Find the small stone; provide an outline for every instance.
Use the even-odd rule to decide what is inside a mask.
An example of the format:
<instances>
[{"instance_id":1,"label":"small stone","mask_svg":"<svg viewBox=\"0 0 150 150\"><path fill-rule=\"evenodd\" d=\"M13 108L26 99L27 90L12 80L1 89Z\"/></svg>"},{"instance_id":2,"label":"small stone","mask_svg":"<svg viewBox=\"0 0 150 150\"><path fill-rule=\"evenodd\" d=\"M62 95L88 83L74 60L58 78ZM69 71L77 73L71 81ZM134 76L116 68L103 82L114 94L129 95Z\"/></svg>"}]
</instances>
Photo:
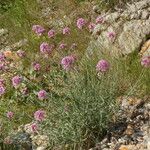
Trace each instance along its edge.
<instances>
[{"instance_id":1,"label":"small stone","mask_svg":"<svg viewBox=\"0 0 150 150\"><path fill-rule=\"evenodd\" d=\"M148 109L146 110L150 110L150 103L149 103L144 106Z\"/></svg>"},{"instance_id":2,"label":"small stone","mask_svg":"<svg viewBox=\"0 0 150 150\"><path fill-rule=\"evenodd\" d=\"M115 12L113 13L112 13L106 16L105 19L107 22L114 22L119 18L120 14L121 13Z\"/></svg>"},{"instance_id":3,"label":"small stone","mask_svg":"<svg viewBox=\"0 0 150 150\"><path fill-rule=\"evenodd\" d=\"M39 148L38 146L36 150L46 150L46 147L40 146Z\"/></svg>"},{"instance_id":4,"label":"small stone","mask_svg":"<svg viewBox=\"0 0 150 150\"><path fill-rule=\"evenodd\" d=\"M150 141L148 141L147 144L147 150L150 150Z\"/></svg>"},{"instance_id":5,"label":"small stone","mask_svg":"<svg viewBox=\"0 0 150 150\"><path fill-rule=\"evenodd\" d=\"M96 6L93 6L93 10L95 13L99 13L100 11L100 9L98 5L94 5Z\"/></svg>"},{"instance_id":6,"label":"small stone","mask_svg":"<svg viewBox=\"0 0 150 150\"><path fill-rule=\"evenodd\" d=\"M0 37L3 36L8 33L8 30L6 29L0 29Z\"/></svg>"},{"instance_id":7,"label":"small stone","mask_svg":"<svg viewBox=\"0 0 150 150\"><path fill-rule=\"evenodd\" d=\"M148 19L149 15L149 12L146 10L145 10L142 12L141 19Z\"/></svg>"}]
</instances>

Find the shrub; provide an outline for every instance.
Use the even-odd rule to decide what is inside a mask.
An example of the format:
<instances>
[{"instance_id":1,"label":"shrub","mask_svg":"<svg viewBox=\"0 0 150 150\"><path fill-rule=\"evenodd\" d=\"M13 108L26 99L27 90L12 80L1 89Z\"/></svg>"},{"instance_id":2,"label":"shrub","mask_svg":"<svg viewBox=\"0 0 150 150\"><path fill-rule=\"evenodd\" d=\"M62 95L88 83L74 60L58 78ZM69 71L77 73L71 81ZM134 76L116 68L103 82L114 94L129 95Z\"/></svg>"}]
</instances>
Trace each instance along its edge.
<instances>
[{"instance_id":1,"label":"shrub","mask_svg":"<svg viewBox=\"0 0 150 150\"><path fill-rule=\"evenodd\" d=\"M144 90L144 95L147 93L146 90L149 86L145 84L145 79L147 79L149 73L148 73L147 69L142 68L140 64L136 53L126 58L113 59L108 56L101 56L101 58L106 58L110 63L110 70L106 73L96 72L96 65L99 59L95 56L89 58L85 57L78 63L79 67L75 70L67 73L68 92L65 93L65 97L51 97L49 102L49 106L47 112L47 120L43 127L44 130L49 136L51 148L54 146L61 145L64 150L66 145L71 149L88 149L92 147L95 143L99 141L101 137L105 135L108 123L112 122L117 112L118 105L116 99L120 96L125 95L140 96L136 93L140 93Z\"/></svg>"}]
</instances>

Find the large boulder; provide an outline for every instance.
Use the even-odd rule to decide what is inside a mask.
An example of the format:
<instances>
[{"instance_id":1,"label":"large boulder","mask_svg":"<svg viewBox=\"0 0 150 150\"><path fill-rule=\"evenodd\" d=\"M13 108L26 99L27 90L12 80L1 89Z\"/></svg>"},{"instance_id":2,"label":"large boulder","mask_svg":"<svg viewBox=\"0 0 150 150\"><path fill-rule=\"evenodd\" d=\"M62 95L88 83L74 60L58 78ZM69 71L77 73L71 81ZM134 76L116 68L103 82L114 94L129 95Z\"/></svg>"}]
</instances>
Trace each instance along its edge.
<instances>
[{"instance_id":1,"label":"large boulder","mask_svg":"<svg viewBox=\"0 0 150 150\"><path fill-rule=\"evenodd\" d=\"M115 12L109 13L108 12L101 15L103 16L105 21L101 24L97 24L93 32L92 37L93 37L87 49L88 54L90 54L95 51L93 50L97 50L100 52L109 52L110 54L117 55L125 55L130 53L136 51L140 50L141 45L150 37L150 1L148 0L141 0L138 2L133 3L135 4L129 4L123 9L119 10ZM113 40L112 40L108 37L109 33L115 33L115 36Z\"/></svg>"}]
</instances>

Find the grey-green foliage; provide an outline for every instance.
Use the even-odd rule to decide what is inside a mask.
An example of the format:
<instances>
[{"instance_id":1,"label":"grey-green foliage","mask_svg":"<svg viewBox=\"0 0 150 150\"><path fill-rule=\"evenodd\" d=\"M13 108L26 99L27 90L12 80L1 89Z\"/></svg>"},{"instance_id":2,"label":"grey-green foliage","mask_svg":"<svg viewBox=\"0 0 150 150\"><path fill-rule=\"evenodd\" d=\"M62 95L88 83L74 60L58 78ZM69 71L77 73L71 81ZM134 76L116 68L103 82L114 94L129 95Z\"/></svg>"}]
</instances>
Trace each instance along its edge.
<instances>
[{"instance_id":1,"label":"grey-green foliage","mask_svg":"<svg viewBox=\"0 0 150 150\"><path fill-rule=\"evenodd\" d=\"M49 134L51 148L54 146L60 145L65 149L63 146L68 145L70 149L88 149L94 145L95 143L100 141L101 136L103 136L107 128L107 125L113 120L113 116L117 113L118 107L116 99L120 96L126 95L133 96L142 96L142 92L145 96L147 94L149 89L148 82L149 71L141 66L139 58L137 54L132 54L126 57L118 58L113 58L106 56L101 55L98 59L97 56L91 57L90 59L86 57L84 60L80 61L76 70L67 73L68 86L68 90L65 97L59 97L52 96L47 107L48 113L46 123L43 127L44 131ZM99 59L106 59L110 62L110 69L107 73L103 74L97 74L96 69L96 65Z\"/></svg>"},{"instance_id":2,"label":"grey-green foliage","mask_svg":"<svg viewBox=\"0 0 150 150\"><path fill-rule=\"evenodd\" d=\"M77 149L82 148L88 149L102 136L106 128L108 123L112 117L116 109L116 104L115 100L118 95L118 83L116 82L117 74L112 75L109 73L107 73L98 78L97 74L95 70L95 61L91 60L87 60L82 63L81 71L75 71L72 76L73 76L70 81L70 89L68 93L66 98L58 99L52 98L52 102L50 111L48 120L47 129L49 134L50 140L51 145L56 145L58 144L63 145L67 144L75 146Z\"/></svg>"}]
</instances>

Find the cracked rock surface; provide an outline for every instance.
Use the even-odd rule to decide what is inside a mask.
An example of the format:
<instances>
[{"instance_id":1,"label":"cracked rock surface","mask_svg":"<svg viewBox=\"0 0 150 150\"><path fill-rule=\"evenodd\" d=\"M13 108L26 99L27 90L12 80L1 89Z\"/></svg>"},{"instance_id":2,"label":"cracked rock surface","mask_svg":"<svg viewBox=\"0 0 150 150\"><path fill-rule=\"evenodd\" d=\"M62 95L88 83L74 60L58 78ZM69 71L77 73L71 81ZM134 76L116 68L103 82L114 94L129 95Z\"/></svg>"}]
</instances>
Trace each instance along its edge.
<instances>
[{"instance_id":1,"label":"cracked rock surface","mask_svg":"<svg viewBox=\"0 0 150 150\"><path fill-rule=\"evenodd\" d=\"M148 0L140 0L140 1L130 4L127 5L124 9L111 13L107 13L101 14L104 18L104 23L100 24L97 24L92 35L93 37L87 49L87 51L89 54L93 52L95 48L100 50L98 51L102 52L103 51L107 51L111 54L116 55L125 55L135 51L139 50L141 46L150 36L150 1ZM114 40L113 41L108 38L108 33L113 31L116 35Z\"/></svg>"}]
</instances>

